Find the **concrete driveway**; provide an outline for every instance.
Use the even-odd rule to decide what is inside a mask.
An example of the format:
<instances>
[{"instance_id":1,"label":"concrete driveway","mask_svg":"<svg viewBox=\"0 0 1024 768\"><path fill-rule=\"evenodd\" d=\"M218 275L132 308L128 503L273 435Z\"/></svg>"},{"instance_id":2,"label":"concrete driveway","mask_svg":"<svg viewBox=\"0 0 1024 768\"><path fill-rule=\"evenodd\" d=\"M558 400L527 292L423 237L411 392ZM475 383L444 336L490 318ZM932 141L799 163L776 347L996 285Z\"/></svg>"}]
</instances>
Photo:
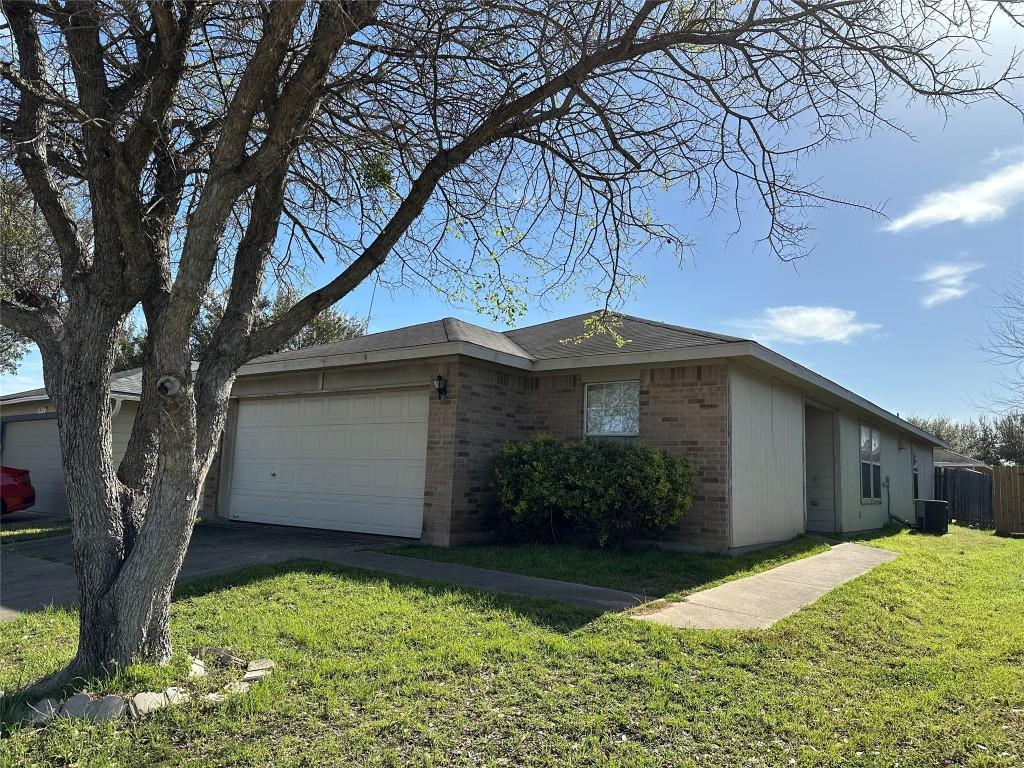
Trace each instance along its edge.
<instances>
[{"instance_id":1,"label":"concrete driveway","mask_svg":"<svg viewBox=\"0 0 1024 768\"><path fill-rule=\"evenodd\" d=\"M350 533L238 523L226 524L201 524L195 529L179 580L195 578L238 569L249 565L273 563L299 558L336 561L341 553L390 545L404 540ZM0 621L8 620L22 612L38 610L50 604L61 606L73 604L76 598L76 584L70 535L61 535L7 545L0 554Z\"/></svg>"},{"instance_id":2,"label":"concrete driveway","mask_svg":"<svg viewBox=\"0 0 1024 768\"><path fill-rule=\"evenodd\" d=\"M380 571L404 577L437 581L478 590L545 599L555 599L593 611L618 611L644 602L643 596L617 590L384 553L374 550L411 540L342 532L242 523L203 523L195 531L178 581L239 569L250 565L275 563L295 559L321 560L355 568ZM76 576L72 566L71 536L63 535L8 545L0 553L0 621L8 620L23 612L39 610L48 605L72 605L76 598Z\"/></svg>"}]
</instances>

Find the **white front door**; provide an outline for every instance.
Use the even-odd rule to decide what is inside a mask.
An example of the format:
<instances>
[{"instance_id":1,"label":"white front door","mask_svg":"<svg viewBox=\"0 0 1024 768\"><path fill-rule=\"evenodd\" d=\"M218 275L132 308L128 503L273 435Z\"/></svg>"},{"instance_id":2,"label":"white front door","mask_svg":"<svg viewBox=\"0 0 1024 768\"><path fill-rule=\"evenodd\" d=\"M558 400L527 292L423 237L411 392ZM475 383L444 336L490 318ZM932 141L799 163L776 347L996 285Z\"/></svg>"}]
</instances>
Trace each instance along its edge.
<instances>
[{"instance_id":1,"label":"white front door","mask_svg":"<svg viewBox=\"0 0 1024 768\"><path fill-rule=\"evenodd\" d=\"M239 403L228 511L230 519L285 525L322 528L418 538L421 534L426 460L428 392L389 392L337 395L315 395L245 400Z\"/></svg>"}]
</instances>

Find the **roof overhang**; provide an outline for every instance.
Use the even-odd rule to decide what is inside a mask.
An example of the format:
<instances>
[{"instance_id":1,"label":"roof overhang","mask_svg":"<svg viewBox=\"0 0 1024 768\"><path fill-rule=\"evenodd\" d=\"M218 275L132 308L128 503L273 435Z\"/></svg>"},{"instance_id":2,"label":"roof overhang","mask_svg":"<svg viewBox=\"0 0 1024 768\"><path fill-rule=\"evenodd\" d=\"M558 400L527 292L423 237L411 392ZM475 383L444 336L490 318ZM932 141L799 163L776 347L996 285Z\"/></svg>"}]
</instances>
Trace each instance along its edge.
<instances>
[{"instance_id":1,"label":"roof overhang","mask_svg":"<svg viewBox=\"0 0 1024 768\"><path fill-rule=\"evenodd\" d=\"M443 342L437 343L337 355L300 357L262 362L256 361L244 365L239 371L239 376L245 376L313 370L349 366L455 356L462 355L528 371L535 369L531 360L467 342Z\"/></svg>"},{"instance_id":2,"label":"roof overhang","mask_svg":"<svg viewBox=\"0 0 1024 768\"><path fill-rule=\"evenodd\" d=\"M550 372L625 365L662 365L710 360L730 360L782 381L800 390L817 405L852 408L930 445L949 448L943 441L827 378L753 341L741 341L701 344L650 351L619 351L603 354L580 355L546 359L531 359L465 341L433 343L345 354L300 356L261 362L257 360L243 366L238 375L243 377L417 360L426 360L463 356L529 372ZM0 407L49 400L44 392L28 396L0 401ZM140 394L111 389L111 399L138 401Z\"/></svg>"},{"instance_id":3,"label":"roof overhang","mask_svg":"<svg viewBox=\"0 0 1024 768\"><path fill-rule=\"evenodd\" d=\"M450 342L420 345L357 353L249 363L239 371L239 376L248 376L453 356L463 356L507 366L527 372L548 372L623 365L654 365L707 360L733 359L766 374L780 379L812 396L816 401L831 407L851 407L931 445L946 448L946 444L934 436L819 374L753 341L736 341L648 351L619 351L603 354L532 360L466 342Z\"/></svg>"},{"instance_id":4,"label":"roof overhang","mask_svg":"<svg viewBox=\"0 0 1024 768\"><path fill-rule=\"evenodd\" d=\"M36 402L46 402L50 400L48 394L43 393L33 395L24 397L12 397L0 400L0 410L4 407L20 404ZM119 400L136 401L140 400L140 395L136 393L111 391L110 396L111 399Z\"/></svg>"}]
</instances>

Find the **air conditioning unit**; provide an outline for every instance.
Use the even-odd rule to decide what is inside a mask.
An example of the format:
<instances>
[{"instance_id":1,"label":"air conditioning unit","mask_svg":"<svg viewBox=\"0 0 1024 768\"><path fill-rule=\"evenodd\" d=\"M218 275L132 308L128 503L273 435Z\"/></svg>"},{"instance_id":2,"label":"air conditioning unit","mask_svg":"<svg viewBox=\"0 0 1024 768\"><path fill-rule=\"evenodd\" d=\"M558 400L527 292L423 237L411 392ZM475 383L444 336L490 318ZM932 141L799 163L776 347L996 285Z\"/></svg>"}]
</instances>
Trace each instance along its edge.
<instances>
[{"instance_id":1,"label":"air conditioning unit","mask_svg":"<svg viewBox=\"0 0 1024 768\"><path fill-rule=\"evenodd\" d=\"M947 533L948 527L948 502L943 500L932 500L916 499L915 505L916 526L918 530L928 533L941 534Z\"/></svg>"}]
</instances>

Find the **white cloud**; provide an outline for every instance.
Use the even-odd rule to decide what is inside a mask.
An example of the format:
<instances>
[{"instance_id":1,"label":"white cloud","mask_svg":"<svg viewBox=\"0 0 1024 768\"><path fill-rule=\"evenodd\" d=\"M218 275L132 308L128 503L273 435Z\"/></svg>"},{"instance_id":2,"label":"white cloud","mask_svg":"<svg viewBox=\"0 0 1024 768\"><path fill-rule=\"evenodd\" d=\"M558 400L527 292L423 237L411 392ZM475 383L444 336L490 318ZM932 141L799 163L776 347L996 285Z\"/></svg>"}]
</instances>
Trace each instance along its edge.
<instances>
[{"instance_id":1,"label":"white cloud","mask_svg":"<svg viewBox=\"0 0 1024 768\"><path fill-rule=\"evenodd\" d=\"M928 194L909 212L893 220L884 228L889 232L898 232L912 228L923 228L946 222L958 221L971 224L999 219L1013 206L1024 201L1024 161L1010 164L978 181Z\"/></svg>"},{"instance_id":2,"label":"white cloud","mask_svg":"<svg viewBox=\"0 0 1024 768\"><path fill-rule=\"evenodd\" d=\"M847 343L858 336L880 329L882 325L866 322L859 322L855 311L833 307L783 306L766 308L758 317L737 323L757 340L769 342L809 343L818 342Z\"/></svg>"},{"instance_id":3,"label":"white cloud","mask_svg":"<svg viewBox=\"0 0 1024 768\"><path fill-rule=\"evenodd\" d=\"M921 304L927 309L951 300L959 299L978 286L967 281L970 274L984 266L978 263L939 263L929 267L916 279L927 284L927 292L921 299Z\"/></svg>"},{"instance_id":4,"label":"white cloud","mask_svg":"<svg viewBox=\"0 0 1024 768\"><path fill-rule=\"evenodd\" d=\"M1012 158L1016 160L1024 157L1024 145L1019 146L1013 146L994 149L987 158L987 162L992 163L1000 162L1008 158Z\"/></svg>"}]
</instances>

